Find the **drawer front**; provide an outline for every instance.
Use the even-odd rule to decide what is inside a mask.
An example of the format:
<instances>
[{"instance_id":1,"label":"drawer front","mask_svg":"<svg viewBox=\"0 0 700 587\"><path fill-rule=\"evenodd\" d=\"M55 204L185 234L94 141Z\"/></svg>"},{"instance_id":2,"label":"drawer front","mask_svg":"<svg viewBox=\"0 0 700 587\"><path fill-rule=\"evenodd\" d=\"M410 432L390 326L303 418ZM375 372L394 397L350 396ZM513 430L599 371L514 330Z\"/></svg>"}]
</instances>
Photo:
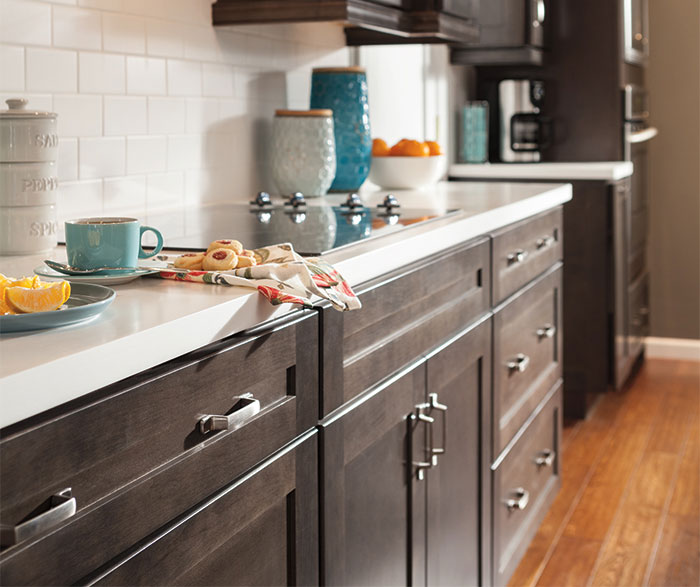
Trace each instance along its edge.
<instances>
[{"instance_id":1,"label":"drawer front","mask_svg":"<svg viewBox=\"0 0 700 587\"><path fill-rule=\"evenodd\" d=\"M467 326L476 318L489 310L489 240L484 238L460 247L433 260L425 260L415 267L406 267L386 277L360 286L357 291L363 305L361 312L341 313L324 310L322 318L322 348L327 355L322 359L324 374L322 400L322 413L326 415Z\"/></svg>"},{"instance_id":2,"label":"drawer front","mask_svg":"<svg viewBox=\"0 0 700 587\"><path fill-rule=\"evenodd\" d=\"M534 282L494 314L494 352L493 459L498 456L562 373L562 348L563 342L562 323L562 266L558 263L554 268Z\"/></svg>"},{"instance_id":3,"label":"drawer front","mask_svg":"<svg viewBox=\"0 0 700 587\"><path fill-rule=\"evenodd\" d=\"M561 485L560 472L560 443L562 424L562 385L560 379L536 411L532 420L493 472L494 567L494 585L505 585L521 558Z\"/></svg>"},{"instance_id":4,"label":"drawer front","mask_svg":"<svg viewBox=\"0 0 700 587\"><path fill-rule=\"evenodd\" d=\"M258 333L238 335L108 388L94 401L25 430L7 433L0 446L2 478L2 523L14 526L53 496L70 487L78 505L76 514L57 525L4 549L0 557L0 577L2 583L69 584L220 488L316 423L318 356L315 346L317 323L315 312L304 312ZM208 416L230 414L228 430L208 430L200 424ZM259 409L249 398L235 399L248 393L259 402Z\"/></svg>"},{"instance_id":5,"label":"drawer front","mask_svg":"<svg viewBox=\"0 0 700 587\"><path fill-rule=\"evenodd\" d=\"M526 220L493 235L493 304L497 305L563 257L562 207Z\"/></svg>"}]
</instances>

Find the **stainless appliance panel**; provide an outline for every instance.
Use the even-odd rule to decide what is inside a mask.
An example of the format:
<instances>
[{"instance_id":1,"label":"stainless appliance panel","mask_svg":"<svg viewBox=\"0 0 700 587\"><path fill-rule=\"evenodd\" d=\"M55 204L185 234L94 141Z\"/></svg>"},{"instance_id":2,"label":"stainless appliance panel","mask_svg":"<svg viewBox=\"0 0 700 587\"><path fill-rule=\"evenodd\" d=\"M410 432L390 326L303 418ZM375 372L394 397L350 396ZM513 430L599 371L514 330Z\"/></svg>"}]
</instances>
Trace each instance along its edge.
<instances>
[{"instance_id":1,"label":"stainless appliance panel","mask_svg":"<svg viewBox=\"0 0 700 587\"><path fill-rule=\"evenodd\" d=\"M624 57L626 62L639 65L645 64L649 54L648 8L648 0L624 0L623 4L624 48Z\"/></svg>"}]
</instances>

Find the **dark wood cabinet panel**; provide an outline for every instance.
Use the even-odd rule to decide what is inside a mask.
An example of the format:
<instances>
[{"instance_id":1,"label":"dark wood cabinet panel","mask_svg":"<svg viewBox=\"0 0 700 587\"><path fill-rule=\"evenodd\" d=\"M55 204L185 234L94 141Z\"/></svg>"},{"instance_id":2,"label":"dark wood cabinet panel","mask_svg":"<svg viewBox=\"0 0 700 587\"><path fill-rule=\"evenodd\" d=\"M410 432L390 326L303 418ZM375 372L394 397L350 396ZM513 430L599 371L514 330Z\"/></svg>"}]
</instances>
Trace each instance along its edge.
<instances>
[{"instance_id":1,"label":"dark wood cabinet panel","mask_svg":"<svg viewBox=\"0 0 700 587\"><path fill-rule=\"evenodd\" d=\"M318 583L317 556L317 529L316 432L310 432L239 480L208 499L143 542L138 544L120 559L81 582L104 585L310 585Z\"/></svg>"}]
</instances>

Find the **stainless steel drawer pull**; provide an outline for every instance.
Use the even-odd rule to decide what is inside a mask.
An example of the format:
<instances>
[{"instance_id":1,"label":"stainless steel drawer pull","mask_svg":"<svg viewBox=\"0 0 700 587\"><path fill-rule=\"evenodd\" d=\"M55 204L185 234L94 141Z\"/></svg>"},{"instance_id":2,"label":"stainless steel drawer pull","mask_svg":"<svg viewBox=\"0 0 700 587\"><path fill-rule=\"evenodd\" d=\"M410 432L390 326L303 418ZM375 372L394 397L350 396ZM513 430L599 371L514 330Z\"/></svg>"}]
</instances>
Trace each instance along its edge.
<instances>
[{"instance_id":1,"label":"stainless steel drawer pull","mask_svg":"<svg viewBox=\"0 0 700 587\"><path fill-rule=\"evenodd\" d=\"M528 254L524 249L519 249L507 255L507 259L508 265L524 262L523 261L527 258Z\"/></svg>"},{"instance_id":2,"label":"stainless steel drawer pull","mask_svg":"<svg viewBox=\"0 0 700 587\"><path fill-rule=\"evenodd\" d=\"M445 454L446 450L447 430L447 413L448 407L438 402L438 393L429 393L429 404L432 414L432 410L438 410L442 415L442 447L432 447L431 452L433 465L438 466L438 455Z\"/></svg>"},{"instance_id":3,"label":"stainless steel drawer pull","mask_svg":"<svg viewBox=\"0 0 700 587\"><path fill-rule=\"evenodd\" d=\"M553 338L556 332L556 327L550 324L545 324L542 328L538 328L536 332L538 339L549 338Z\"/></svg>"},{"instance_id":4,"label":"stainless steel drawer pull","mask_svg":"<svg viewBox=\"0 0 700 587\"><path fill-rule=\"evenodd\" d=\"M409 429L412 437L415 422L424 423L428 426L427 432L428 446L424 448L425 454L431 456L430 460L420 461L412 461L412 465L416 468L416 474L417 480L421 481L425 479L425 475L424 471L433 467L434 465L432 458L432 454L434 449L433 432L433 427L434 419L422 412L429 408L429 404L421 404L416 407L416 412L409 415Z\"/></svg>"},{"instance_id":5,"label":"stainless steel drawer pull","mask_svg":"<svg viewBox=\"0 0 700 587\"><path fill-rule=\"evenodd\" d=\"M16 525L0 525L0 546L5 547L14 545L34 537L74 515L77 509L76 499L72 495L72 488L67 488L51 496L48 501L49 509L35 516Z\"/></svg>"},{"instance_id":6,"label":"stainless steel drawer pull","mask_svg":"<svg viewBox=\"0 0 700 587\"><path fill-rule=\"evenodd\" d=\"M521 373L525 371L529 365L530 359L529 357L521 353L519 353L514 359L507 362L507 367L510 372L516 372L516 371Z\"/></svg>"},{"instance_id":7,"label":"stainless steel drawer pull","mask_svg":"<svg viewBox=\"0 0 700 587\"><path fill-rule=\"evenodd\" d=\"M506 500L505 504L509 511L511 511L515 509L519 510L523 510L527 507L529 500L529 492L520 486L513 491L513 497Z\"/></svg>"},{"instance_id":8,"label":"stainless steel drawer pull","mask_svg":"<svg viewBox=\"0 0 700 587\"><path fill-rule=\"evenodd\" d=\"M557 240L552 236L549 235L544 237L537 239L536 243L536 247L539 251L539 249L547 248L553 245Z\"/></svg>"},{"instance_id":9,"label":"stainless steel drawer pull","mask_svg":"<svg viewBox=\"0 0 700 587\"><path fill-rule=\"evenodd\" d=\"M554 462L556 454L554 450L550 449L545 449L538 454L537 458L536 456L535 462L538 467L551 467Z\"/></svg>"},{"instance_id":10,"label":"stainless steel drawer pull","mask_svg":"<svg viewBox=\"0 0 700 587\"><path fill-rule=\"evenodd\" d=\"M206 434L213 431L228 430L232 430L242 425L248 419L256 414L260 411L260 401L256 399L250 394L246 394L239 396L234 396L233 400L237 400L229 414L223 415L205 415L200 418L199 423L199 429L202 434Z\"/></svg>"}]
</instances>

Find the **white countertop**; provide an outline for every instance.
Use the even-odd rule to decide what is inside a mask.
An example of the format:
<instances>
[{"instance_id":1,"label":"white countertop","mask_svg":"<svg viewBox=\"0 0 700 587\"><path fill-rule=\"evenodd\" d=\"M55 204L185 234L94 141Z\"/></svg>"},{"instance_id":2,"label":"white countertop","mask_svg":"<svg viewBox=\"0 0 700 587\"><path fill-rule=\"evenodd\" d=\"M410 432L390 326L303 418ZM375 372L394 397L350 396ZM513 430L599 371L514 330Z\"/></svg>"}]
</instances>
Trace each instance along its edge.
<instances>
[{"instance_id":1,"label":"white countertop","mask_svg":"<svg viewBox=\"0 0 700 587\"><path fill-rule=\"evenodd\" d=\"M452 178L477 179L521 180L525 179L569 181L578 180L598 180L615 181L633 175L633 163L626 161L603 162L575 162L553 163L511 163L455 164L450 166L448 175Z\"/></svg>"},{"instance_id":2,"label":"white countertop","mask_svg":"<svg viewBox=\"0 0 700 587\"><path fill-rule=\"evenodd\" d=\"M253 289L180 282L155 278L143 278L113 287L118 295L107 310L91 321L49 330L0 335L0 427L4 427L223 338L294 310L292 305L272 306ZM331 253L325 256L353 286L399 267L561 204L571 199L571 185L526 183L444 182L431 189L395 192L403 207L429 208L437 212L460 208L460 214L433 221ZM64 248L59 247L49 256L0 257L0 273L16 277L31 274L44 258L65 259ZM381 201L387 191L362 192L363 201L372 207ZM327 196L326 201L341 200L343 196Z\"/></svg>"}]
</instances>

